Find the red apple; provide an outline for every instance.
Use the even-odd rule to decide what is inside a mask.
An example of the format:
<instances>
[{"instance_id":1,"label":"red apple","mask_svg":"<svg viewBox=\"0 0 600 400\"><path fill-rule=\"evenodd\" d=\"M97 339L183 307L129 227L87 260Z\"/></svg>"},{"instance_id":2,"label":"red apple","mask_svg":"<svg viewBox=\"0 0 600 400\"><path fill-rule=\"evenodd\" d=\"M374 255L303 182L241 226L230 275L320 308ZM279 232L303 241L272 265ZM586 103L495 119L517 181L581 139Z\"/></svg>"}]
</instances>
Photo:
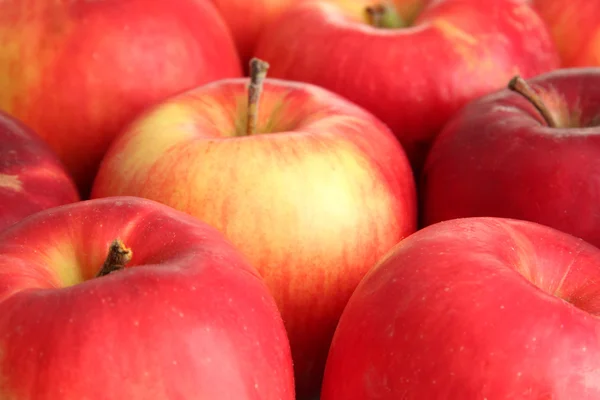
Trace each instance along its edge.
<instances>
[{"instance_id":1,"label":"red apple","mask_svg":"<svg viewBox=\"0 0 600 400\"><path fill-rule=\"evenodd\" d=\"M257 47L256 56L271 63L270 76L313 83L333 91L368 109L389 126L404 146L415 170L419 171L431 142L448 119L467 101L501 87L516 73L528 77L557 68L559 59L546 27L531 7L521 1L493 0L480 1L464 0L427 1L425 7L413 20L400 21L390 6L369 7L370 13L365 12L365 7L347 8L321 2L310 2L291 9L266 28Z\"/></svg>"},{"instance_id":2,"label":"red apple","mask_svg":"<svg viewBox=\"0 0 600 400\"><path fill-rule=\"evenodd\" d=\"M275 303L264 282L246 260L218 231L185 214L149 200L124 197L85 201L40 212L27 218L0 234L0 398L26 400L105 399L205 399L294 399L291 356L284 326Z\"/></svg>"},{"instance_id":3,"label":"red apple","mask_svg":"<svg viewBox=\"0 0 600 400\"><path fill-rule=\"evenodd\" d=\"M426 225L456 217L493 216L529 220L553 227L572 234L600 247L600 169L600 68L574 68L560 70L528 80L513 80L520 83L516 93L506 89L484 97L469 104L450 121L434 144L423 172L421 185L422 207L422 222ZM526 98L542 105L545 117Z\"/></svg>"},{"instance_id":4,"label":"red apple","mask_svg":"<svg viewBox=\"0 0 600 400\"><path fill-rule=\"evenodd\" d=\"M416 228L415 184L404 152L387 127L365 110L330 92L313 85L273 79L265 80L259 111L257 101L267 67L256 60L248 96L248 79L221 80L171 98L141 116L113 143L102 163L92 193L93 197L132 195L153 199L195 216L222 231L256 266L274 295L287 327L295 363L296 385L300 394L318 391L328 347L340 314L356 285L378 258Z\"/></svg>"},{"instance_id":5,"label":"red apple","mask_svg":"<svg viewBox=\"0 0 600 400\"><path fill-rule=\"evenodd\" d=\"M0 231L27 216L41 210L78 201L79 196L74 182L58 158L45 142L29 128L19 121L0 111Z\"/></svg>"},{"instance_id":6,"label":"red apple","mask_svg":"<svg viewBox=\"0 0 600 400\"><path fill-rule=\"evenodd\" d=\"M295 0L255 0L251 1L245 0L212 0L232 33L243 65L247 65L253 55L256 43L264 26L268 24L275 19L285 10L297 1Z\"/></svg>"},{"instance_id":7,"label":"red apple","mask_svg":"<svg viewBox=\"0 0 600 400\"><path fill-rule=\"evenodd\" d=\"M87 196L101 158L117 132L144 108L168 96L213 80L241 75L241 65L230 33L213 5L207 1L185 0L54 1L36 0L0 1L0 108L19 118L47 141L74 177L83 195Z\"/></svg>"},{"instance_id":8,"label":"red apple","mask_svg":"<svg viewBox=\"0 0 600 400\"><path fill-rule=\"evenodd\" d=\"M548 24L552 36L557 46L564 67L600 66L600 2L596 0L530 0L542 18Z\"/></svg>"},{"instance_id":9,"label":"red apple","mask_svg":"<svg viewBox=\"0 0 600 400\"><path fill-rule=\"evenodd\" d=\"M579 239L554 229L530 222L495 218L473 218L446 221L424 229L404 240L367 275L350 299L338 325L328 358L321 400L445 400L449 399L592 400L600 398L600 343L598 339L600 307L600 250Z\"/></svg>"}]
</instances>

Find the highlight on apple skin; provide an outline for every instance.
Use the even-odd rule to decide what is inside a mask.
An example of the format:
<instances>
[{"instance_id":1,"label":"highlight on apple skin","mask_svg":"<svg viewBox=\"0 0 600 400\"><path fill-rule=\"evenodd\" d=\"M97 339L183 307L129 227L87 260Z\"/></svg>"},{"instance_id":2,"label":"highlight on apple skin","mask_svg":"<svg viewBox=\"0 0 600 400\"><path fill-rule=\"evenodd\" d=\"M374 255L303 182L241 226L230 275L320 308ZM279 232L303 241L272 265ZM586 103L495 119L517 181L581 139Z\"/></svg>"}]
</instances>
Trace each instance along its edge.
<instances>
[{"instance_id":1,"label":"highlight on apple skin","mask_svg":"<svg viewBox=\"0 0 600 400\"><path fill-rule=\"evenodd\" d=\"M448 119L468 101L500 88L516 73L527 78L559 67L558 53L546 26L531 6L521 1L492 0L480 1L458 0L429 1L413 20L404 20L384 0L378 4L371 1L360 7L313 2L303 3L289 10L265 28L254 55L270 63L270 77L313 83L333 91L366 108L390 127L404 147L417 175L420 171L431 143Z\"/></svg>"},{"instance_id":2,"label":"highlight on apple skin","mask_svg":"<svg viewBox=\"0 0 600 400\"><path fill-rule=\"evenodd\" d=\"M46 143L34 132L22 123L4 112L0 111L0 231L29 215L42 210L65 204L77 202L80 198L74 182L64 166Z\"/></svg>"},{"instance_id":3,"label":"highlight on apple skin","mask_svg":"<svg viewBox=\"0 0 600 400\"><path fill-rule=\"evenodd\" d=\"M446 221L424 228L401 242L365 277L350 299L337 327L327 362L321 400L382 400L513 399L594 400L599 398L600 344L598 340L600 306L598 286L600 279L600 250L578 238L533 222L496 218L478 217Z\"/></svg>"},{"instance_id":4,"label":"highlight on apple skin","mask_svg":"<svg viewBox=\"0 0 600 400\"><path fill-rule=\"evenodd\" d=\"M290 338L299 396L318 391L330 340L345 303L362 277L385 252L416 229L416 194L414 178L404 151L389 129L371 114L341 97L315 85L265 78L259 103L249 112L248 79L221 80L170 98L142 115L114 141L102 162L92 190L92 198L120 195L138 196L158 201L190 214L220 230L246 255L265 279L279 306Z\"/></svg>"},{"instance_id":5,"label":"highlight on apple skin","mask_svg":"<svg viewBox=\"0 0 600 400\"><path fill-rule=\"evenodd\" d=\"M524 80L520 78L511 81L520 85L516 92L507 88L473 101L451 119L433 145L421 177L420 188L422 224L426 226L440 221L463 217L490 216L515 218L537 222L580 237L596 246L600 246L600 182L596 178L600 173L600 68L565 68Z\"/></svg>"},{"instance_id":6,"label":"highlight on apple skin","mask_svg":"<svg viewBox=\"0 0 600 400\"><path fill-rule=\"evenodd\" d=\"M39 212L26 218L0 233L0 386L0 398L26 400L102 399L187 399L294 400L293 371L289 344L281 317L265 283L248 261L215 229L190 216L153 201L128 196L84 201Z\"/></svg>"},{"instance_id":7,"label":"highlight on apple skin","mask_svg":"<svg viewBox=\"0 0 600 400\"><path fill-rule=\"evenodd\" d=\"M0 1L0 108L24 122L47 142L65 165L77 184L82 197L87 198L100 160L115 135L141 111L164 98L204 83L223 78L242 76L241 65L229 30L210 1L182 0L56 1L36 0Z\"/></svg>"}]
</instances>

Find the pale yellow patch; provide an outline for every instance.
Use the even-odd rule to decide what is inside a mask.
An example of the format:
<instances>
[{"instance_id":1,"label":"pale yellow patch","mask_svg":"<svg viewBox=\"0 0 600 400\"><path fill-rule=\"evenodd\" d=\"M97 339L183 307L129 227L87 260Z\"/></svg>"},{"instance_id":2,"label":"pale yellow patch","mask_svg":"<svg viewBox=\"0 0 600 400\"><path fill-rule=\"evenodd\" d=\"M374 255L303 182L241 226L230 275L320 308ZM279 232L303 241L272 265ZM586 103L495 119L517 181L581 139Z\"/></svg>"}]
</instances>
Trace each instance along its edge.
<instances>
[{"instance_id":1,"label":"pale yellow patch","mask_svg":"<svg viewBox=\"0 0 600 400\"><path fill-rule=\"evenodd\" d=\"M19 177L16 175L0 174L0 188L3 188L11 190L18 192L20 192L23 190L23 186L21 181Z\"/></svg>"},{"instance_id":2,"label":"pale yellow patch","mask_svg":"<svg viewBox=\"0 0 600 400\"><path fill-rule=\"evenodd\" d=\"M118 169L124 171L145 170L161 158L168 149L188 140L197 134L194 125L194 117L196 112L188 107L183 106L176 103L168 103L141 119L132 127L131 132L124 140L124 147L118 150L127 156L120 158Z\"/></svg>"},{"instance_id":3,"label":"pale yellow patch","mask_svg":"<svg viewBox=\"0 0 600 400\"><path fill-rule=\"evenodd\" d=\"M442 33L455 50L466 63L467 67L471 70L484 71L491 71L495 68L495 64L493 60L493 54L484 46L475 37L451 23L442 19L438 19L433 22L433 26Z\"/></svg>"},{"instance_id":4,"label":"pale yellow patch","mask_svg":"<svg viewBox=\"0 0 600 400\"><path fill-rule=\"evenodd\" d=\"M48 262L56 277L62 287L66 287L75 285L84 281L82 270L79 265L76 254L76 250L73 246L70 241L66 240L65 241L48 247L45 252Z\"/></svg>"},{"instance_id":5,"label":"pale yellow patch","mask_svg":"<svg viewBox=\"0 0 600 400\"><path fill-rule=\"evenodd\" d=\"M433 26L437 28L446 38L452 42L457 41L457 40L466 44L473 46L478 43L477 39L468 33L451 23L446 20L438 19L433 22Z\"/></svg>"},{"instance_id":6,"label":"pale yellow patch","mask_svg":"<svg viewBox=\"0 0 600 400\"><path fill-rule=\"evenodd\" d=\"M39 89L45 73L50 73L51 66L60 51L64 38L68 36L73 29L73 23L64 7L53 7L51 11L35 9L47 8L46 2L39 2L34 5L30 2L22 2L23 9L14 13L0 15L0 87L3 91L0 95L0 109L11 113L21 118L30 101L36 98L35 94ZM45 19L39 15L51 15L53 22L44 24Z\"/></svg>"}]
</instances>

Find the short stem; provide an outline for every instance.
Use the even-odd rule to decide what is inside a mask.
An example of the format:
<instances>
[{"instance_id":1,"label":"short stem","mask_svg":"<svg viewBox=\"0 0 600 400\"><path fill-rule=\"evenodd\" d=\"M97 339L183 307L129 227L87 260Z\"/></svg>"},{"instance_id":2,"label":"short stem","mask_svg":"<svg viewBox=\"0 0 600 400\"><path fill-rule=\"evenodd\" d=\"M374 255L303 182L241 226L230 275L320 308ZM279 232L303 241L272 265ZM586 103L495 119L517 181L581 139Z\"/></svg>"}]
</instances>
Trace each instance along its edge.
<instances>
[{"instance_id":1,"label":"short stem","mask_svg":"<svg viewBox=\"0 0 600 400\"><path fill-rule=\"evenodd\" d=\"M116 239L110 245L107 257L101 269L95 277L101 277L109 274L115 271L123 269L127 263L132 259L132 253L131 249L127 248L124 244L120 239Z\"/></svg>"},{"instance_id":2,"label":"short stem","mask_svg":"<svg viewBox=\"0 0 600 400\"><path fill-rule=\"evenodd\" d=\"M269 63L253 57L250 62L250 82L248 90L247 131L248 136L257 133L257 124L258 120L259 104L265 78L269 67Z\"/></svg>"},{"instance_id":3,"label":"short stem","mask_svg":"<svg viewBox=\"0 0 600 400\"><path fill-rule=\"evenodd\" d=\"M405 21L400 16L394 6L389 2L366 7L366 11L370 25L379 28L384 28L391 29L402 28L406 26Z\"/></svg>"},{"instance_id":4,"label":"short stem","mask_svg":"<svg viewBox=\"0 0 600 400\"><path fill-rule=\"evenodd\" d=\"M508 84L508 88L524 97L527 100L538 110L549 127L557 128L559 125L551 112L543 101L541 97L524 79L519 76L515 76Z\"/></svg>"}]
</instances>

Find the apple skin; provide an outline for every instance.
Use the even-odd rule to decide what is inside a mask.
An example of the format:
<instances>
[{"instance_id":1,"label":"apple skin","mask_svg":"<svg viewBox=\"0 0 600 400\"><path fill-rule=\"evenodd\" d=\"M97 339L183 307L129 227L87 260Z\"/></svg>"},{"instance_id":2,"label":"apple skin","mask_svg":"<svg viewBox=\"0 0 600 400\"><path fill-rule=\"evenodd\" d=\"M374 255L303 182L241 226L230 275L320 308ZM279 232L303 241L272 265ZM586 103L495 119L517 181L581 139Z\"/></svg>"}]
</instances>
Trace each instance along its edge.
<instances>
[{"instance_id":1,"label":"apple skin","mask_svg":"<svg viewBox=\"0 0 600 400\"><path fill-rule=\"evenodd\" d=\"M256 0L252 1L244 0L211 0L219 11L223 19L227 24L232 34L245 71L248 72L248 64L253 55L255 46L263 27L278 17L281 13L292 5L296 3L296 0Z\"/></svg>"},{"instance_id":2,"label":"apple skin","mask_svg":"<svg viewBox=\"0 0 600 400\"><path fill-rule=\"evenodd\" d=\"M600 66L600 20L600 2L585 0L529 0L549 27L553 39L558 49L562 62L562 67L575 67Z\"/></svg>"},{"instance_id":3,"label":"apple skin","mask_svg":"<svg viewBox=\"0 0 600 400\"><path fill-rule=\"evenodd\" d=\"M504 86L509 79L516 74L529 77L555 69L559 64L558 55L545 25L528 4L515 1L492 0L483 2L466 0L442 0L427 3L410 28L394 30L375 28L367 24L364 7L351 9L324 3L304 3L289 10L265 29L257 45L256 56L270 63L269 76L313 83L338 93L372 112L391 128L404 147L415 171L420 171L431 142L448 119L467 101Z\"/></svg>"},{"instance_id":4,"label":"apple skin","mask_svg":"<svg viewBox=\"0 0 600 400\"><path fill-rule=\"evenodd\" d=\"M92 198L120 195L138 196L158 201L190 214L222 231L250 260L265 279L278 304L287 328L295 364L297 390L300 395L318 391L329 344L339 317L347 300L362 277L385 252L416 229L416 189L409 163L401 147L389 129L371 114L337 95L313 85L266 78L261 101L257 134L251 135L237 131L247 119L247 79L234 79L211 83L167 100L138 118L127 130L114 141L100 167L92 192Z\"/></svg>"},{"instance_id":5,"label":"apple skin","mask_svg":"<svg viewBox=\"0 0 600 400\"><path fill-rule=\"evenodd\" d=\"M215 229L181 212L145 199L121 197L84 201L40 212L25 219L0 234L0 379L0 398L25 400L106 399L294 399L292 362L284 325L275 303L264 282L243 256ZM106 258L108 246L117 237L133 250L133 258L126 268L100 278L94 278Z\"/></svg>"},{"instance_id":6,"label":"apple skin","mask_svg":"<svg viewBox=\"0 0 600 400\"><path fill-rule=\"evenodd\" d=\"M79 195L74 182L56 155L42 139L24 124L7 114L0 111L0 231L29 215L48 208L79 201Z\"/></svg>"},{"instance_id":7,"label":"apple skin","mask_svg":"<svg viewBox=\"0 0 600 400\"><path fill-rule=\"evenodd\" d=\"M327 363L321 400L382 400L517 399L590 400L599 398L600 344L598 340L600 304L596 282L600 279L600 250L582 240L545 226L526 221L479 217L446 221L423 229L404 240L381 261L361 282L344 311L334 337Z\"/></svg>"},{"instance_id":8,"label":"apple skin","mask_svg":"<svg viewBox=\"0 0 600 400\"><path fill-rule=\"evenodd\" d=\"M135 116L145 108L164 98L203 83L223 78L241 76L241 65L230 33L213 5L206 1L176 0L166 2L161 0L76 1L10 0L0 3L0 108L21 120L47 141L74 177L83 197L87 197L100 160L114 136Z\"/></svg>"},{"instance_id":9,"label":"apple skin","mask_svg":"<svg viewBox=\"0 0 600 400\"><path fill-rule=\"evenodd\" d=\"M600 173L600 68L572 68L554 71L528 80L531 86L538 89L547 105L563 122L564 128L552 128L546 125L541 116L531 104L517 93L504 89L474 101L461 110L446 126L432 147L421 177L420 188L422 225L429 225L444 220L462 217L491 216L529 220L553 227L584 239L596 246L600 246L600 182L596 178Z\"/></svg>"}]
</instances>

